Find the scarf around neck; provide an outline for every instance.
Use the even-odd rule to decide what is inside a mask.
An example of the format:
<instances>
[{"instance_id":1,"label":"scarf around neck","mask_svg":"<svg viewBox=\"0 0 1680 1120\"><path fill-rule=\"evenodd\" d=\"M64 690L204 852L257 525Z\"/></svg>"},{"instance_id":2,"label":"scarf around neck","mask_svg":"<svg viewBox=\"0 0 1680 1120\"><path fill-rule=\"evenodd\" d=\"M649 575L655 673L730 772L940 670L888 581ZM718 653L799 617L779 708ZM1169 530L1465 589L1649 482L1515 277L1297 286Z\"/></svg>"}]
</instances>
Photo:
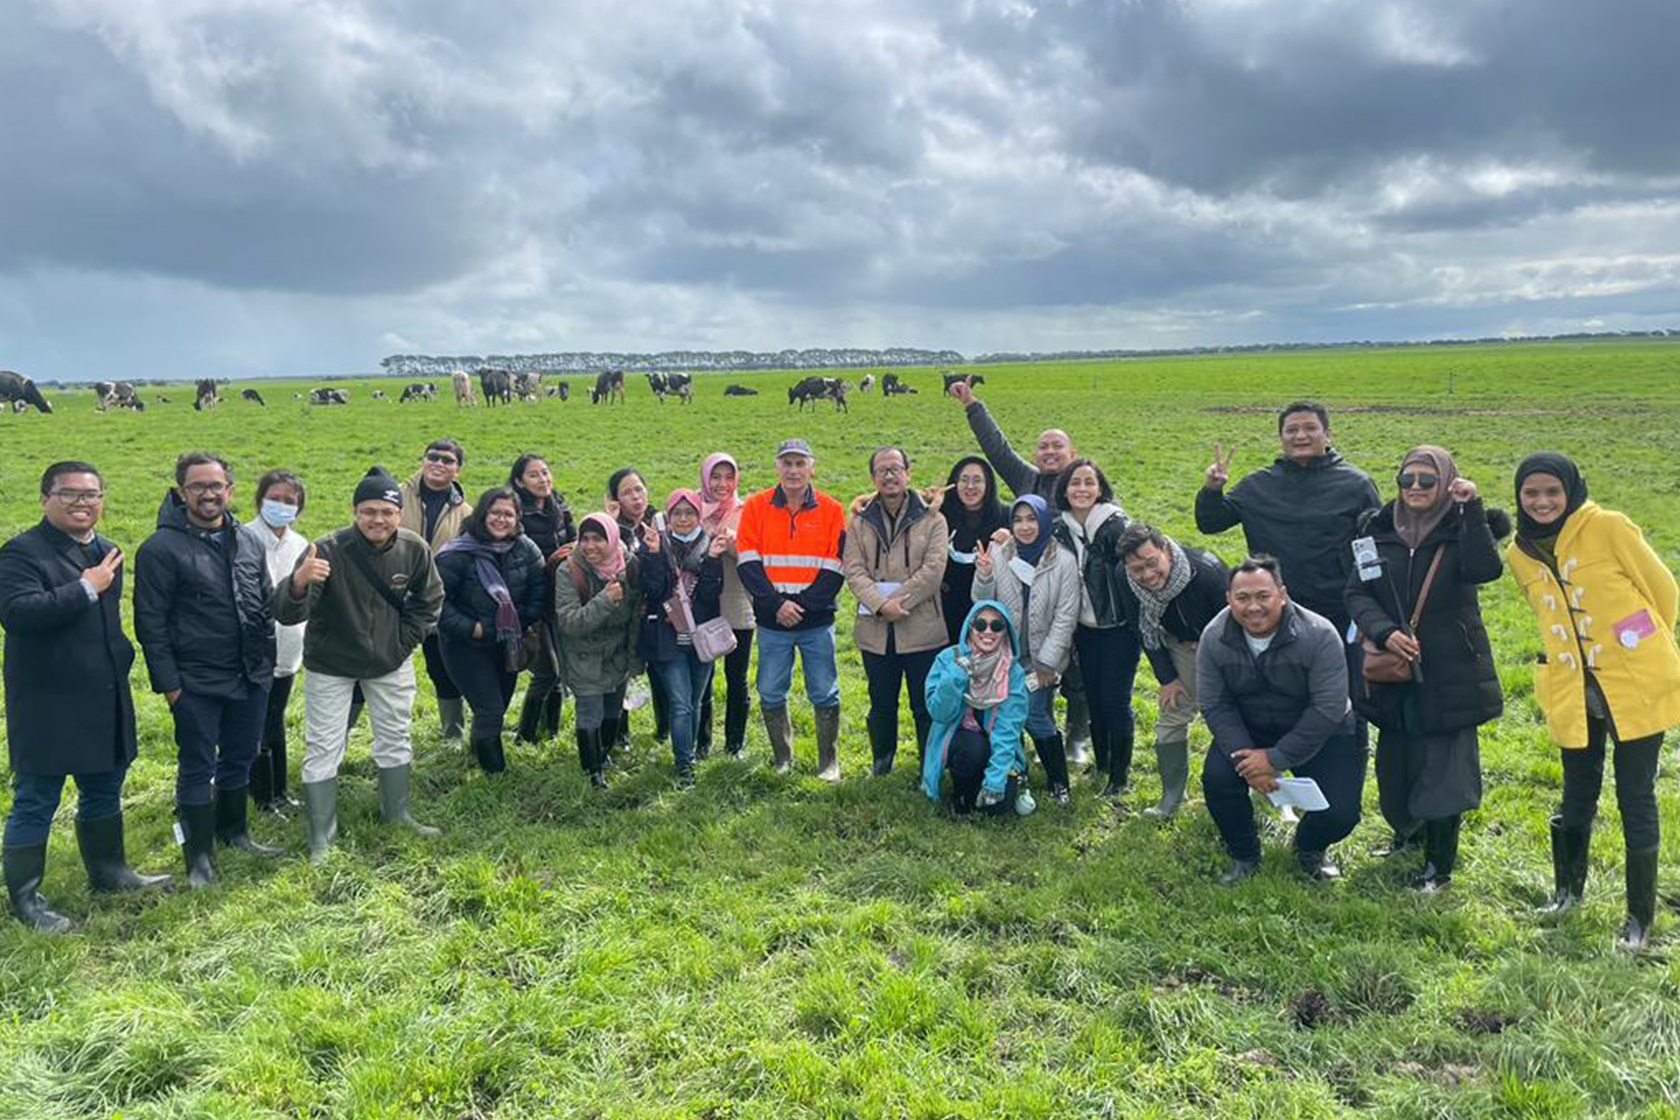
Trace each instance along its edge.
<instances>
[{"instance_id":1,"label":"scarf around neck","mask_svg":"<svg viewBox=\"0 0 1680 1120\"><path fill-rule=\"evenodd\" d=\"M602 512L588 514L582 521L578 532L581 538L583 526L595 525L605 538L608 546L608 559L604 565L588 565L602 581L610 581L627 569L621 542L621 532L616 519ZM581 547L577 553L579 560L584 559Z\"/></svg>"},{"instance_id":2,"label":"scarf around neck","mask_svg":"<svg viewBox=\"0 0 1680 1120\"><path fill-rule=\"evenodd\" d=\"M480 584L496 604L495 631L497 640L510 653L515 652L524 639L518 613L498 561L509 554L520 538L489 542L481 541L466 532L446 542L439 552L440 556L460 552L472 556Z\"/></svg>"},{"instance_id":3,"label":"scarf around neck","mask_svg":"<svg viewBox=\"0 0 1680 1120\"><path fill-rule=\"evenodd\" d=\"M1164 638L1161 620L1167 607L1191 582L1193 574L1188 558L1175 538L1166 537L1171 563L1167 582L1160 591L1152 590L1140 584L1126 571L1127 583L1139 601L1139 636L1144 649L1159 649Z\"/></svg>"},{"instance_id":4,"label":"scarf around neck","mask_svg":"<svg viewBox=\"0 0 1680 1120\"><path fill-rule=\"evenodd\" d=\"M1447 491L1458 476L1454 459L1445 449L1431 445L1421 445L1408 452L1402 462L1399 473L1404 473L1408 467L1425 467L1437 475L1438 481L1432 493L1434 502L1423 510L1414 510L1405 502L1403 493L1396 497L1393 509L1393 519L1396 535L1410 549L1416 550L1453 509L1454 504Z\"/></svg>"}]
</instances>

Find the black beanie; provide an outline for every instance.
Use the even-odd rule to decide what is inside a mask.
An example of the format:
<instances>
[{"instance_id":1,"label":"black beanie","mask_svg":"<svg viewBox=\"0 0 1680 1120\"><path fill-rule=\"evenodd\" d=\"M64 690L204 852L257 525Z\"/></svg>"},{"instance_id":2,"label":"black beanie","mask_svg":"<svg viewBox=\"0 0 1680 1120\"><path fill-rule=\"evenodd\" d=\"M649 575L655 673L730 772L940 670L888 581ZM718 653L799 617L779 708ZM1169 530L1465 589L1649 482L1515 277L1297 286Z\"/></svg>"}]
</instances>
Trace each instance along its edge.
<instances>
[{"instance_id":1,"label":"black beanie","mask_svg":"<svg viewBox=\"0 0 1680 1120\"><path fill-rule=\"evenodd\" d=\"M358 484L354 492L353 507L368 501L382 501L391 503L401 508L403 504L401 492L395 478L381 466L373 466Z\"/></svg>"}]
</instances>

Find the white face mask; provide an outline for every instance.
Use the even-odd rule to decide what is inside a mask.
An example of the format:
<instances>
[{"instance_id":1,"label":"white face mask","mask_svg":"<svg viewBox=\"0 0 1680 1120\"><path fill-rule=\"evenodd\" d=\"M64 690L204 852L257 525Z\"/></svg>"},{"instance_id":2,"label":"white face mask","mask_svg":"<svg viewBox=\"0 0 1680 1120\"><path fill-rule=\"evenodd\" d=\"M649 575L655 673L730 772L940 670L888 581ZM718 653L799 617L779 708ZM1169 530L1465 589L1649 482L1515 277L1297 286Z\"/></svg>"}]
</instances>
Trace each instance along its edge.
<instances>
[{"instance_id":1,"label":"white face mask","mask_svg":"<svg viewBox=\"0 0 1680 1120\"><path fill-rule=\"evenodd\" d=\"M700 526L697 525L693 530L685 534L671 530L671 535L674 539L683 543L690 543L696 540L702 531Z\"/></svg>"},{"instance_id":2,"label":"white face mask","mask_svg":"<svg viewBox=\"0 0 1680 1120\"><path fill-rule=\"evenodd\" d=\"M283 528L296 521L300 509L296 506L272 500L265 499L261 505L260 516L264 523L273 528Z\"/></svg>"}]
</instances>

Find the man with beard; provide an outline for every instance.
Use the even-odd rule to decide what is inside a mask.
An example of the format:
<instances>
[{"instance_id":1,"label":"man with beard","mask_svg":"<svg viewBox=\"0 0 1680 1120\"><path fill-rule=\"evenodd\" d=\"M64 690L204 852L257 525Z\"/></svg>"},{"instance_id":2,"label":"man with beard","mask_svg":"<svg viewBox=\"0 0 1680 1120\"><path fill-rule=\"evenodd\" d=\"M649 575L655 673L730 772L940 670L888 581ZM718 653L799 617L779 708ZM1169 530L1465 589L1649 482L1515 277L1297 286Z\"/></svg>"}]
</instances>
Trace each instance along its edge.
<instances>
[{"instance_id":1,"label":"man with beard","mask_svg":"<svg viewBox=\"0 0 1680 1120\"><path fill-rule=\"evenodd\" d=\"M1043 498L1053 511L1056 507L1056 486L1061 473L1079 456L1067 432L1058 428L1045 429L1038 435L1032 463L1026 461L1014 450L966 379L950 383L948 393L963 403L968 421L986 459L1018 498L1031 493ZM1067 737L1070 763L1084 770L1090 763L1090 719L1078 657L1071 659L1062 679L1062 693L1067 702Z\"/></svg>"},{"instance_id":2,"label":"man with beard","mask_svg":"<svg viewBox=\"0 0 1680 1120\"><path fill-rule=\"evenodd\" d=\"M200 450L178 457L174 484L159 509L156 532L139 547L135 558L134 627L145 657L153 690L166 698L174 721L178 760L176 799L188 882L196 889L216 880L212 841L262 856L279 856L281 849L258 844L249 836L247 786L261 738L275 662L276 639L269 601L271 586L263 550L226 512L233 480L225 459Z\"/></svg>"},{"instance_id":3,"label":"man with beard","mask_svg":"<svg viewBox=\"0 0 1680 1120\"><path fill-rule=\"evenodd\" d=\"M309 674L306 695L306 755L301 774L311 861L324 860L337 834L337 774L346 748L350 705L358 685L366 698L373 733L372 752L377 767L382 820L430 837L439 831L415 820L410 811L412 748L410 730L416 689L412 653L439 620L444 591L428 546L416 533L398 527L405 499L394 479L381 467L373 467L359 483L353 497L354 523L313 542L289 579L273 591L274 614L283 625L307 621L303 663Z\"/></svg>"},{"instance_id":4,"label":"man with beard","mask_svg":"<svg viewBox=\"0 0 1680 1120\"><path fill-rule=\"evenodd\" d=\"M1334 879L1341 873L1328 856L1328 847L1350 834L1360 819L1366 752L1354 737L1341 637L1327 619L1291 601L1276 559L1252 555L1231 574L1226 606L1206 627L1197 648L1197 683L1201 711L1214 738L1202 770L1205 801L1234 863L1219 881L1231 886L1257 873L1262 856L1249 790L1265 794L1278 789L1277 776L1285 771L1315 781L1329 805L1306 813L1296 831L1295 846L1301 868L1314 880Z\"/></svg>"}]
</instances>

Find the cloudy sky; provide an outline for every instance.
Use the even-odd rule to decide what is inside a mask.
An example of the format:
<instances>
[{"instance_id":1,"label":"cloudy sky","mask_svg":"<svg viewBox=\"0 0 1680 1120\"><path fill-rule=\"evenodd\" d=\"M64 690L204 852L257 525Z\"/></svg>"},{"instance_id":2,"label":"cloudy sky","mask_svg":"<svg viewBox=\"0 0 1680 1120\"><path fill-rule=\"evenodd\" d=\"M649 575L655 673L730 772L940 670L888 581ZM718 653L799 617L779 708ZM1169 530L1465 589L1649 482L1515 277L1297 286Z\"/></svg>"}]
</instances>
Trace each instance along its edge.
<instances>
[{"instance_id":1,"label":"cloudy sky","mask_svg":"<svg viewBox=\"0 0 1680 1120\"><path fill-rule=\"evenodd\" d=\"M0 365L48 378L370 370L386 354L909 345L980 352L1502 334L1680 326L1680 5L1671 0L821 0L654 0L650 3L448 0L5 0L0 26Z\"/></svg>"}]
</instances>

